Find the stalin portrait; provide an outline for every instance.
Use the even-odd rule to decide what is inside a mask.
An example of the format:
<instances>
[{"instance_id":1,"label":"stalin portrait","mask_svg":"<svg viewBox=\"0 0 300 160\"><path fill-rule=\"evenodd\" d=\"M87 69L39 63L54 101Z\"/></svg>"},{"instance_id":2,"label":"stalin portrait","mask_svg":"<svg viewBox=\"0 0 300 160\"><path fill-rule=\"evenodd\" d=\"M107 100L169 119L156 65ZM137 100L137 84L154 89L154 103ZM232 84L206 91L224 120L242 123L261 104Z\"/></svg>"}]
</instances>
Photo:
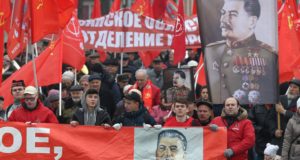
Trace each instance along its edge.
<instances>
[{"instance_id":1,"label":"stalin portrait","mask_svg":"<svg viewBox=\"0 0 300 160\"><path fill-rule=\"evenodd\" d=\"M228 97L232 96L239 100L241 104L269 104L277 102L278 84L277 54L276 50L269 45L261 41L256 38L255 29L261 15L261 6L259 0L224 0L224 4L221 9L220 24L220 31L221 35L224 40L211 43L207 45L204 51L205 53L205 62L211 96L213 103L221 104Z\"/></svg>"},{"instance_id":2,"label":"stalin portrait","mask_svg":"<svg viewBox=\"0 0 300 160\"><path fill-rule=\"evenodd\" d=\"M166 101L169 103L173 103L177 100L181 99L182 100L188 100L193 98L193 93L191 89L185 85L186 80L187 82L187 77L185 72L181 70L176 70L173 74L172 82L173 86L169 88L165 91Z\"/></svg>"}]
</instances>

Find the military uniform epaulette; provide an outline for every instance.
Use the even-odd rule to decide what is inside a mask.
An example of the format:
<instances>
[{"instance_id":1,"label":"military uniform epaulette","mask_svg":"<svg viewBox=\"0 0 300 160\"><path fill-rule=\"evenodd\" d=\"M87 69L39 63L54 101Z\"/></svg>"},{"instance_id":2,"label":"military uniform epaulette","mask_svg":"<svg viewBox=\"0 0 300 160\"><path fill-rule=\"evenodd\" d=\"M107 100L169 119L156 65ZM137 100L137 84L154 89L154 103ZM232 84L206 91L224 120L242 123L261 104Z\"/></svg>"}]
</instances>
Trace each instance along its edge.
<instances>
[{"instance_id":1,"label":"military uniform epaulette","mask_svg":"<svg viewBox=\"0 0 300 160\"><path fill-rule=\"evenodd\" d=\"M271 46L263 42L259 41L260 43L259 42L259 47L260 47L267 50L268 51L272 53L276 53L275 47L274 49L272 46Z\"/></svg>"},{"instance_id":2,"label":"military uniform epaulette","mask_svg":"<svg viewBox=\"0 0 300 160\"><path fill-rule=\"evenodd\" d=\"M218 41L211 43L208 44L207 47L211 47L212 46L221 44L225 44L227 42L224 40L220 40L222 41Z\"/></svg>"}]
</instances>

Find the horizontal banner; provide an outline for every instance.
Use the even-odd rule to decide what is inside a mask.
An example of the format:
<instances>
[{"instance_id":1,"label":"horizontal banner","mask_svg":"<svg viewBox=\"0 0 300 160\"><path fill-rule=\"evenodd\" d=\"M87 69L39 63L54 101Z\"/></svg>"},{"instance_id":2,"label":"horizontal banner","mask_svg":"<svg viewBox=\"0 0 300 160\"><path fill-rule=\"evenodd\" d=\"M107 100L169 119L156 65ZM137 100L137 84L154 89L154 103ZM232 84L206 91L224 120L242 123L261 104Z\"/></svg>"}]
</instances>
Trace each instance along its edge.
<instances>
[{"instance_id":1,"label":"horizontal banner","mask_svg":"<svg viewBox=\"0 0 300 160\"><path fill-rule=\"evenodd\" d=\"M173 128L151 129L124 127L118 131L111 129L104 129L103 127L83 126L72 127L69 125L45 124L39 124L27 126L23 123L2 122L0 125L0 159L11 160L20 159L24 160L28 159L57 160L113 160L143 160L147 159L152 160L162 159L199 160L225 160L223 153L227 145L227 137L225 128L221 128L217 131L213 132L206 128L195 127L191 128Z\"/></svg>"},{"instance_id":2,"label":"horizontal banner","mask_svg":"<svg viewBox=\"0 0 300 160\"><path fill-rule=\"evenodd\" d=\"M128 9L123 9L116 12L111 13L105 16L96 19L82 20L78 20L81 27L84 40L84 45L85 49L99 49L111 52L134 52L139 51L160 50L164 50L171 49L171 46L174 34L174 24L170 24L150 18L151 17L142 16ZM187 48L200 48L200 37L199 33L198 20L196 16L185 19L186 38L186 42Z\"/></svg>"}]
</instances>

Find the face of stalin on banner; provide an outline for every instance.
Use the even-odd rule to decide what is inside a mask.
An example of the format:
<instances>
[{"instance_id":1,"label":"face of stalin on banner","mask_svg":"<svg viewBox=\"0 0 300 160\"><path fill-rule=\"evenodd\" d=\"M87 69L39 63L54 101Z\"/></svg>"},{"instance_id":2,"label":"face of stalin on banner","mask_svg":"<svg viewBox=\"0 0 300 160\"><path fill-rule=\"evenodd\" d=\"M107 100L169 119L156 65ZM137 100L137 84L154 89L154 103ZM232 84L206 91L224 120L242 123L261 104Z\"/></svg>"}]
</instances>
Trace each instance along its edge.
<instances>
[{"instance_id":1,"label":"face of stalin on banner","mask_svg":"<svg viewBox=\"0 0 300 160\"><path fill-rule=\"evenodd\" d=\"M226 38L228 41L233 42L242 40L250 36L254 33L255 26L258 18L257 16L251 15L253 13L248 13L252 11L253 10L249 9L247 10L252 10L247 12L245 9L247 6L245 6L245 0L225 0L224 6L221 10L220 27L222 36ZM248 5L248 7L248 8L252 7Z\"/></svg>"},{"instance_id":2,"label":"face of stalin on banner","mask_svg":"<svg viewBox=\"0 0 300 160\"><path fill-rule=\"evenodd\" d=\"M186 139L184 135L178 131L174 130L167 130L160 132L160 133L158 137L158 142L156 152L156 160L185 160L185 153L187 145L187 143Z\"/></svg>"}]
</instances>

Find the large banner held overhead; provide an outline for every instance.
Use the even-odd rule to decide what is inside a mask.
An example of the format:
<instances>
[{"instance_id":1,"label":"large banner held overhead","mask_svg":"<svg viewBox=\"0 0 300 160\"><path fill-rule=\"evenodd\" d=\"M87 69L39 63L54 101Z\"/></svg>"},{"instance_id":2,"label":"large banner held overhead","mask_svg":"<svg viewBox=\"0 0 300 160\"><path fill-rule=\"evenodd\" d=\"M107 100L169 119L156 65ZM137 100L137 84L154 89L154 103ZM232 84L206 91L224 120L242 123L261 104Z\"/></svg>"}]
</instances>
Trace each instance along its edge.
<instances>
[{"instance_id":1,"label":"large banner held overhead","mask_svg":"<svg viewBox=\"0 0 300 160\"><path fill-rule=\"evenodd\" d=\"M134 52L138 51L161 50L166 50L171 48L171 46L174 34L174 29L175 20L173 24L169 23L171 22L166 23L162 21L156 20L152 18L137 14L129 9L123 9L116 12L114 12L100 18L95 19L83 20L79 20L80 25L84 39L84 45L85 49L99 49L111 52ZM198 26L198 20L196 16L193 16L185 19L186 38L186 42L187 48L200 48L200 38Z\"/></svg>"},{"instance_id":2,"label":"large banner held overhead","mask_svg":"<svg viewBox=\"0 0 300 160\"><path fill-rule=\"evenodd\" d=\"M278 102L278 54L277 21L276 1L272 0L253 0L249 1L243 0L200 0L197 1L198 13L201 35L202 44L204 48L204 52L206 75L212 102L216 104L222 104L227 97L232 96L239 100L240 104L274 104Z\"/></svg>"},{"instance_id":3,"label":"large banner held overhead","mask_svg":"<svg viewBox=\"0 0 300 160\"><path fill-rule=\"evenodd\" d=\"M223 153L227 145L227 134L225 128L220 128L215 133L207 128L194 127L192 128L168 128L156 129L132 128L124 127L117 131L113 129L104 129L103 127L83 126L72 127L69 125L45 124L38 124L27 126L23 123L6 123L2 122L0 125L0 159L10 160L19 159L65 160L138 160L157 160L165 158L176 158L182 160L225 160Z\"/></svg>"}]
</instances>

